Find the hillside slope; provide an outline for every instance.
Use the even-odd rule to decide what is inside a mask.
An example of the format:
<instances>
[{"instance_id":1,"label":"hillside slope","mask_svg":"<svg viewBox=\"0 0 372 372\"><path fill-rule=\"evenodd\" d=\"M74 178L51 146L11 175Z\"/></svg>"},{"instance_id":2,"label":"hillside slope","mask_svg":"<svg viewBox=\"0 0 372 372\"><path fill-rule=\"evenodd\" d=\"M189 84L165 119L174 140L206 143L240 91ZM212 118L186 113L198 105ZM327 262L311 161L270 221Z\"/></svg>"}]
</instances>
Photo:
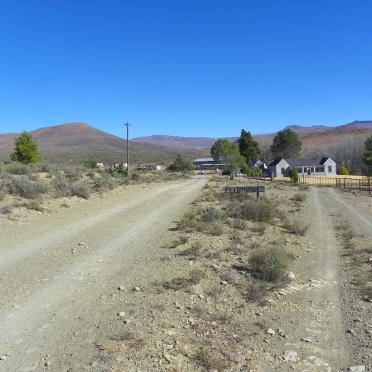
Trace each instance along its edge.
<instances>
[{"instance_id":1,"label":"hillside slope","mask_svg":"<svg viewBox=\"0 0 372 372\"><path fill-rule=\"evenodd\" d=\"M310 127L306 127L298 125L289 126L283 129L290 129L298 133L300 138L305 146L314 146L314 148L320 147L324 145L336 145L355 140L358 141L365 140L367 136L372 134L372 121L356 121L351 123L334 127L319 125L315 125ZM209 149L216 140L216 138L198 137L182 137L159 135L154 136L140 137L133 139L138 142L148 143L161 145L165 145L171 147L175 146L179 148L198 149L204 148ZM254 138L262 144L271 144L276 133L263 134L255 135ZM238 137L230 137L229 139L233 141Z\"/></svg>"},{"instance_id":2,"label":"hillside slope","mask_svg":"<svg viewBox=\"0 0 372 372\"><path fill-rule=\"evenodd\" d=\"M31 133L38 143L40 151L44 160L56 162L71 162L92 159L102 162L113 162L123 161L125 157L126 141L118 137L96 129L84 123L71 123L42 128L32 131ZM130 141L130 157L133 162L167 162L174 159L178 152L188 158L207 155L208 151L196 151L173 147L170 148L149 143L143 143L134 141ZM0 134L0 160L7 160L14 146L14 140L17 134Z\"/></svg>"}]
</instances>

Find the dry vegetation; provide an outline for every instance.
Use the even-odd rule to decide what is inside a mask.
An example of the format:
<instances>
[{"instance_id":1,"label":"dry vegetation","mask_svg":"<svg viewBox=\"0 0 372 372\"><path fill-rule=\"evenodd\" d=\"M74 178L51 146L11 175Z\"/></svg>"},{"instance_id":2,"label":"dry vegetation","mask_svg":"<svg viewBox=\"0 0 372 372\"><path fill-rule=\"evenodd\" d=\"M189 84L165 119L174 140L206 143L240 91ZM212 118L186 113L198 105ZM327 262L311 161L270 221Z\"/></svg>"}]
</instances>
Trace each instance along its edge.
<instances>
[{"instance_id":1,"label":"dry vegetation","mask_svg":"<svg viewBox=\"0 0 372 372\"><path fill-rule=\"evenodd\" d=\"M24 209L41 213L45 211L44 203L49 200L63 198L77 197L78 198L89 199L92 193L105 193L117 187L125 185L166 181L173 180L185 176L181 174L164 172L148 173L140 173L134 172L127 176L122 175L116 172L110 172L107 170L88 168L82 165L71 166L71 165L66 166L45 164L38 166L30 166L15 162L9 163L0 163L0 214L7 216L11 219L16 219L14 212ZM63 200L61 206L68 207L69 205L67 201Z\"/></svg>"},{"instance_id":2,"label":"dry vegetation","mask_svg":"<svg viewBox=\"0 0 372 372\"><path fill-rule=\"evenodd\" d=\"M278 209L272 199L275 190L266 197L255 200L255 195L241 194L226 194L222 191L227 179L215 176L206 186L200 197L177 223L176 239L165 248L168 256L158 269L162 274L143 291L147 302L152 304L151 316L140 315L134 329L141 334L146 330L147 336L140 352L131 351L127 361L121 363L119 367L128 368L174 370L248 370L254 367L261 351L257 344L263 343L268 326L260 318L260 314L271 301L276 292L287 285L291 279L290 270L302 234L295 236L288 230L282 217L291 209L299 206L295 196L299 188L287 186L290 199ZM141 299L130 297L128 301L136 312L146 306ZM301 199L302 204L306 199L306 192Z\"/></svg>"}]
</instances>

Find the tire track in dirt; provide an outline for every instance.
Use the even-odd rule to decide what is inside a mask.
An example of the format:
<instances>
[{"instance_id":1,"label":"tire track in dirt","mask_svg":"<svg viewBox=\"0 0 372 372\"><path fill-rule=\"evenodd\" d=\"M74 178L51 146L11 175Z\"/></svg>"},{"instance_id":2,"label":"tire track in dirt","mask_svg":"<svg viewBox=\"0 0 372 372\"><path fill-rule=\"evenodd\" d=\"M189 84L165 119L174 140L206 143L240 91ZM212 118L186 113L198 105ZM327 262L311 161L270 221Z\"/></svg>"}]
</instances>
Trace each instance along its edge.
<instances>
[{"instance_id":1,"label":"tire track in dirt","mask_svg":"<svg viewBox=\"0 0 372 372\"><path fill-rule=\"evenodd\" d=\"M97 313L100 295L105 295L113 280L118 276L124 277L126 282L136 277L138 267L144 269L159 253L159 246L164 239L167 227L182 211L184 206L195 198L205 182L204 180L194 180L186 182L181 182L171 188L171 193L168 188L162 189L161 197L155 193L150 194L150 201L156 199L155 203L148 203L139 210L134 208L131 213L137 216L119 235L109 241L102 235L97 244L97 249L71 265L64 268L62 274L45 283L34 293L19 293L20 306L1 314L0 323L0 353L10 352L9 357L0 363L0 369L5 371L14 370L39 370L41 355L50 354L60 363L58 369L64 366L66 357L73 366L84 365L92 354L92 342L86 342L95 338L94 320L105 318L105 314ZM82 336L70 337L74 330L81 330ZM97 262L97 255L102 257L102 262Z\"/></svg>"}]
</instances>

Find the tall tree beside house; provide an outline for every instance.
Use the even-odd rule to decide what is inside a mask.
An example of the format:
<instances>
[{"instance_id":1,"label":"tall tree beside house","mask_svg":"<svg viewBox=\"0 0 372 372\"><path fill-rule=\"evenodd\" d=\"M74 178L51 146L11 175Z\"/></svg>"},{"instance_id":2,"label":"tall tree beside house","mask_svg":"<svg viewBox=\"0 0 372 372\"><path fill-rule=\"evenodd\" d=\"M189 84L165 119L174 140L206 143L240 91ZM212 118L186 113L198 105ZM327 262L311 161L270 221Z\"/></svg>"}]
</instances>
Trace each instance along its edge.
<instances>
[{"instance_id":1,"label":"tall tree beside house","mask_svg":"<svg viewBox=\"0 0 372 372\"><path fill-rule=\"evenodd\" d=\"M261 153L261 150L258 143L253 139L250 132L247 132L243 129L242 128L241 135L238 141L240 154L246 159L246 161L247 165L251 165L251 164L256 162Z\"/></svg>"},{"instance_id":2,"label":"tall tree beside house","mask_svg":"<svg viewBox=\"0 0 372 372\"><path fill-rule=\"evenodd\" d=\"M340 166L340 170L339 171L340 175L349 175L350 173L344 161L342 161Z\"/></svg>"},{"instance_id":3,"label":"tall tree beside house","mask_svg":"<svg viewBox=\"0 0 372 372\"><path fill-rule=\"evenodd\" d=\"M25 164L37 164L41 160L41 156L38 151L38 147L36 142L30 133L23 131L15 140L15 146L14 151L11 155L11 160L17 161L21 162Z\"/></svg>"},{"instance_id":4,"label":"tall tree beside house","mask_svg":"<svg viewBox=\"0 0 372 372\"><path fill-rule=\"evenodd\" d=\"M245 164L245 159L240 154L238 146L232 143L225 139L219 139L212 145L211 150L211 156L216 160L221 160L226 162L230 174L230 178L233 178L234 172L239 171Z\"/></svg>"},{"instance_id":5,"label":"tall tree beside house","mask_svg":"<svg viewBox=\"0 0 372 372\"><path fill-rule=\"evenodd\" d=\"M300 154L302 145L301 141L300 141L297 133L289 129L284 130L279 132L274 138L273 143L271 147L271 151L274 158L284 157L282 158L291 157L296 157Z\"/></svg>"},{"instance_id":6,"label":"tall tree beside house","mask_svg":"<svg viewBox=\"0 0 372 372\"><path fill-rule=\"evenodd\" d=\"M372 134L366 141L364 145L365 145L364 147L363 160L365 164L368 168L368 175L372 175Z\"/></svg>"}]
</instances>

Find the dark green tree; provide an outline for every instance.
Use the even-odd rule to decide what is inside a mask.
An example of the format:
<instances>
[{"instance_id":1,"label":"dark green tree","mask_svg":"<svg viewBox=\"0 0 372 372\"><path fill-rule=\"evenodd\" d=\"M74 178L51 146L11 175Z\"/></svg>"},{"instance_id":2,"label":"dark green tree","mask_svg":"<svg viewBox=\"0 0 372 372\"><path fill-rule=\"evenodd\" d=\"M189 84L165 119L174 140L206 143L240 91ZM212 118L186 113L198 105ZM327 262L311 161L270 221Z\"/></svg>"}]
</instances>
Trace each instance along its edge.
<instances>
[{"instance_id":1,"label":"dark green tree","mask_svg":"<svg viewBox=\"0 0 372 372\"><path fill-rule=\"evenodd\" d=\"M225 162L230 173L230 178L233 178L234 172L239 171L245 164L245 160L240 154L238 146L232 143L225 139L219 139L212 145L211 150L211 156L216 160Z\"/></svg>"},{"instance_id":2,"label":"dark green tree","mask_svg":"<svg viewBox=\"0 0 372 372\"><path fill-rule=\"evenodd\" d=\"M34 164L38 163L41 159L41 157L38 151L38 147L36 142L30 133L23 131L15 140L15 146L14 151L11 155L11 160L17 161L21 162L25 164Z\"/></svg>"},{"instance_id":3,"label":"dark green tree","mask_svg":"<svg viewBox=\"0 0 372 372\"><path fill-rule=\"evenodd\" d=\"M171 172L188 172L195 168L190 160L183 159L180 154L178 154L174 162L168 166L167 170Z\"/></svg>"},{"instance_id":4,"label":"dark green tree","mask_svg":"<svg viewBox=\"0 0 372 372\"><path fill-rule=\"evenodd\" d=\"M298 183L299 179L298 172L296 168L295 167L291 167L289 170L289 176L293 184L294 183Z\"/></svg>"},{"instance_id":5,"label":"dark green tree","mask_svg":"<svg viewBox=\"0 0 372 372\"><path fill-rule=\"evenodd\" d=\"M274 139L271 147L271 151L274 158L283 157L296 157L300 154L302 145L301 141L300 141L297 133L289 129L285 129L285 130L278 132Z\"/></svg>"},{"instance_id":6,"label":"dark green tree","mask_svg":"<svg viewBox=\"0 0 372 372\"><path fill-rule=\"evenodd\" d=\"M368 168L368 175L372 175L372 135L366 140L365 145L365 150L363 154L363 160L365 164Z\"/></svg>"},{"instance_id":7,"label":"dark green tree","mask_svg":"<svg viewBox=\"0 0 372 372\"><path fill-rule=\"evenodd\" d=\"M240 153L246 160L247 165L250 165L254 163L258 160L259 155L261 154L261 150L258 143L253 139L250 132L246 132L244 129L241 131L241 135L238 141L239 145L239 149Z\"/></svg>"}]
</instances>

